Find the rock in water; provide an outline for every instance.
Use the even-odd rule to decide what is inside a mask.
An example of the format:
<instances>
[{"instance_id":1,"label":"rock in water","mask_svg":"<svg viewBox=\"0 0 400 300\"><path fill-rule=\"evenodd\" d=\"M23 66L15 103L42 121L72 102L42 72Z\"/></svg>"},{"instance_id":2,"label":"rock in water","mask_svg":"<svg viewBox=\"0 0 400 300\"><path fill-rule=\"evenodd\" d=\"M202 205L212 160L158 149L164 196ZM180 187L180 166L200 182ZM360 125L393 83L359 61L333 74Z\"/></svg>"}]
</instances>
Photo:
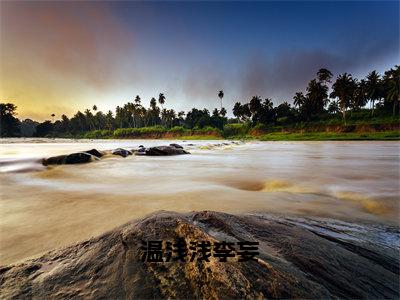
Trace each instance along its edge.
<instances>
[{"instance_id":1,"label":"rock in water","mask_svg":"<svg viewBox=\"0 0 400 300\"><path fill-rule=\"evenodd\" d=\"M90 149L92 150L85 151L83 152L88 153L99 158L101 158L104 154L96 149Z\"/></svg>"},{"instance_id":2,"label":"rock in water","mask_svg":"<svg viewBox=\"0 0 400 300\"><path fill-rule=\"evenodd\" d=\"M144 146L139 146L139 147L135 152L136 155L146 155L146 148L142 147Z\"/></svg>"},{"instance_id":3,"label":"rock in water","mask_svg":"<svg viewBox=\"0 0 400 300\"><path fill-rule=\"evenodd\" d=\"M222 213L204 211L182 214L167 212L159 212L140 220L131 222L105 234L63 249L51 251L39 258L0 268L0 293L2 298L27 299L67 298L156 299L165 298L188 299L309 298L318 299L341 298L399 299L399 231L393 228L352 224L338 221L278 217L263 214L238 216ZM175 261L154 263L142 262L142 241L177 241L181 239L190 245L191 241L216 243L220 242L259 241L257 260L239 262L234 258L228 258L228 262L221 262L218 257L209 257L210 262L197 259L202 247L194 248L198 251L192 263L188 252L186 262Z\"/></svg>"},{"instance_id":4,"label":"rock in water","mask_svg":"<svg viewBox=\"0 0 400 300\"><path fill-rule=\"evenodd\" d=\"M126 157L133 154L132 153L131 151L120 148L114 150L113 149L112 154L121 156L125 158Z\"/></svg>"},{"instance_id":5,"label":"rock in water","mask_svg":"<svg viewBox=\"0 0 400 300\"><path fill-rule=\"evenodd\" d=\"M97 157L85 152L77 152L79 153L74 153L67 155L63 155L52 157L45 159L42 160L43 165L51 165L70 164L74 164L87 163L98 159Z\"/></svg>"},{"instance_id":6,"label":"rock in water","mask_svg":"<svg viewBox=\"0 0 400 300\"><path fill-rule=\"evenodd\" d=\"M171 143L173 144L170 144L170 146L181 149L182 149L184 148L180 145L175 143Z\"/></svg>"},{"instance_id":7,"label":"rock in water","mask_svg":"<svg viewBox=\"0 0 400 300\"><path fill-rule=\"evenodd\" d=\"M153 147L146 149L145 154L149 156L162 156L175 155L186 154L190 154L190 153L182 149L174 147L175 146L156 146L158 147Z\"/></svg>"}]
</instances>

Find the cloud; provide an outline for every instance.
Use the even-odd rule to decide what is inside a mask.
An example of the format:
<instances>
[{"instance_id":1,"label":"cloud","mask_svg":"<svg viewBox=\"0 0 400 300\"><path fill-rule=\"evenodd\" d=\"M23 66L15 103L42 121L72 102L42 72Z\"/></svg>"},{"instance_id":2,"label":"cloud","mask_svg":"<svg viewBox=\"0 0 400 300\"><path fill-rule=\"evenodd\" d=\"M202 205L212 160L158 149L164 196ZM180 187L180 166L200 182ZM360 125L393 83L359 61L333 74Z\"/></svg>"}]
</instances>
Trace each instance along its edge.
<instances>
[{"instance_id":1,"label":"cloud","mask_svg":"<svg viewBox=\"0 0 400 300\"><path fill-rule=\"evenodd\" d=\"M219 90L224 89L225 83L227 80L227 74L224 74L223 68L219 68L217 64L204 64L202 65L198 65L191 67L182 81L182 85L183 97L189 102L191 106L199 108L208 107L217 107L219 98L217 96Z\"/></svg>"},{"instance_id":2,"label":"cloud","mask_svg":"<svg viewBox=\"0 0 400 300\"><path fill-rule=\"evenodd\" d=\"M349 45L347 48L335 53L324 50L295 50L282 52L278 55L270 59L261 54L255 54L244 61L239 71L238 82L240 89L239 93L243 99L248 99L254 95L273 98L276 103L280 103L286 100L291 101L295 92L305 90L307 82L316 76L316 72L322 67L327 68L336 76L340 73L346 72L355 74L364 73L379 67L383 62L389 58L394 59L398 54L398 44L396 40L386 41L381 40L374 42L360 42L356 44Z\"/></svg>"},{"instance_id":3,"label":"cloud","mask_svg":"<svg viewBox=\"0 0 400 300\"><path fill-rule=\"evenodd\" d=\"M111 9L103 2L92 3L88 2L6 2L1 4L2 26L1 36L2 42L2 61L14 62L9 73L13 74L14 70L28 68L32 72L48 72L56 76L70 77L77 81L83 81L98 88L107 87L123 78L124 60L130 59L133 39L130 32L126 31L113 14Z\"/></svg>"}]
</instances>

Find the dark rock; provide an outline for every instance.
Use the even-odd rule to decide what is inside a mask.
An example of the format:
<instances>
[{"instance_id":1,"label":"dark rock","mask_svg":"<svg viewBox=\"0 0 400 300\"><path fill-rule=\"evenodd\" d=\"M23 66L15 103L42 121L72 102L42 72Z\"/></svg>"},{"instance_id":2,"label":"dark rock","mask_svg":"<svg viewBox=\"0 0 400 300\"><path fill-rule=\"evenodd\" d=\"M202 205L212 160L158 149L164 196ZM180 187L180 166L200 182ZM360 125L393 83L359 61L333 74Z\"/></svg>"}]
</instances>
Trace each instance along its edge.
<instances>
[{"instance_id":1,"label":"dark rock","mask_svg":"<svg viewBox=\"0 0 400 300\"><path fill-rule=\"evenodd\" d=\"M92 149L88 151L85 151L83 152L88 153L95 156L99 158L101 158L104 154L99 151L96 149Z\"/></svg>"},{"instance_id":2,"label":"dark rock","mask_svg":"<svg viewBox=\"0 0 400 300\"><path fill-rule=\"evenodd\" d=\"M98 237L61 249L49 252L41 257L0 268L0 286L1 298L8 299L88 298L99 299L250 299L258 298L287 299L399 299L398 268L399 264L398 247L391 242L381 238L383 234L398 241L398 231L392 233L389 228L321 220L280 217L263 214L239 216L216 212L205 211L183 214L168 212L159 212L140 220L133 221ZM196 260L190 263L191 252L188 253L186 262L172 261L159 263L142 262L142 241L178 241L180 238L188 242L233 242L236 251L240 250L237 241L259 241L257 259L238 263L237 258L228 258L227 262L220 262L216 256L209 257L209 262ZM198 252L195 258L202 255Z\"/></svg>"},{"instance_id":3,"label":"dark rock","mask_svg":"<svg viewBox=\"0 0 400 300\"><path fill-rule=\"evenodd\" d=\"M181 149L182 149L184 148L180 145L175 143L171 143L173 144L170 144L170 146Z\"/></svg>"},{"instance_id":4,"label":"dark rock","mask_svg":"<svg viewBox=\"0 0 400 300\"><path fill-rule=\"evenodd\" d=\"M139 148L144 148L144 146L143 145L139 145Z\"/></svg>"},{"instance_id":5,"label":"dark rock","mask_svg":"<svg viewBox=\"0 0 400 300\"><path fill-rule=\"evenodd\" d=\"M190 154L190 153L182 149L171 146L159 146L155 147L152 147L145 150L146 155L151 156L162 156L175 155L186 154Z\"/></svg>"},{"instance_id":6,"label":"dark rock","mask_svg":"<svg viewBox=\"0 0 400 300\"><path fill-rule=\"evenodd\" d=\"M144 147L139 147L135 152L134 151L135 155L146 155L146 149Z\"/></svg>"},{"instance_id":7,"label":"dark rock","mask_svg":"<svg viewBox=\"0 0 400 300\"><path fill-rule=\"evenodd\" d=\"M112 154L117 155L124 157L126 157L133 154L131 151L120 148L114 150L113 149Z\"/></svg>"},{"instance_id":8,"label":"dark rock","mask_svg":"<svg viewBox=\"0 0 400 300\"><path fill-rule=\"evenodd\" d=\"M82 152L78 152L80 153L74 153L67 155L63 155L52 157L45 159L42 160L43 165L51 165L70 164L74 164L87 163L95 160L99 158L88 153Z\"/></svg>"},{"instance_id":9,"label":"dark rock","mask_svg":"<svg viewBox=\"0 0 400 300\"><path fill-rule=\"evenodd\" d=\"M84 153L75 153L68 155L67 155L65 164L70 164L85 163L90 162L97 159L96 158L96 157L88 153Z\"/></svg>"}]
</instances>

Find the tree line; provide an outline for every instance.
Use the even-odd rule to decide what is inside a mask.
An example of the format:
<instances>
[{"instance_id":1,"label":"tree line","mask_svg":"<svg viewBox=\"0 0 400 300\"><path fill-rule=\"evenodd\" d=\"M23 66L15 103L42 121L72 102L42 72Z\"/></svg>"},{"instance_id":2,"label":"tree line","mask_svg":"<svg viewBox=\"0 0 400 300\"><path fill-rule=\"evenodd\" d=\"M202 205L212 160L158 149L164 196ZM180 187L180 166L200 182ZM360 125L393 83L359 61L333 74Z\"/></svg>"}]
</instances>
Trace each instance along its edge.
<instances>
[{"instance_id":1,"label":"tree line","mask_svg":"<svg viewBox=\"0 0 400 300\"><path fill-rule=\"evenodd\" d=\"M366 77L360 80L347 73L340 74L333 81L333 75L328 69L323 68L318 71L315 78L307 84L305 91L296 92L293 98L293 106L286 101L274 107L272 99L268 98L263 99L259 96L253 96L246 104L239 101L235 103L232 111L235 118L228 119L227 112L223 105L224 91L218 91L216 99L220 99L220 109L215 108L211 113L206 109L193 108L187 112L164 108L167 99L164 93L160 93L157 99L152 97L147 108L139 95L122 106L117 106L114 114L111 110L105 113L99 111L96 105L82 112L78 111L73 117L69 118L63 113L60 120L54 121L55 114L50 114L52 120L47 120L41 123L28 119L21 121L16 118L16 106L11 103L0 103L1 136L44 136L48 135L59 136L75 135L96 130L113 130L121 128L139 128L155 126L162 126L168 129L177 126L189 129L212 127L222 130L226 123L244 123L254 126L261 124L267 126L296 124L302 122L318 121L340 116L345 125L349 114L365 110L373 118L377 110L381 114L399 116L400 88L400 67L396 65L382 75L375 71L370 72Z\"/></svg>"}]
</instances>

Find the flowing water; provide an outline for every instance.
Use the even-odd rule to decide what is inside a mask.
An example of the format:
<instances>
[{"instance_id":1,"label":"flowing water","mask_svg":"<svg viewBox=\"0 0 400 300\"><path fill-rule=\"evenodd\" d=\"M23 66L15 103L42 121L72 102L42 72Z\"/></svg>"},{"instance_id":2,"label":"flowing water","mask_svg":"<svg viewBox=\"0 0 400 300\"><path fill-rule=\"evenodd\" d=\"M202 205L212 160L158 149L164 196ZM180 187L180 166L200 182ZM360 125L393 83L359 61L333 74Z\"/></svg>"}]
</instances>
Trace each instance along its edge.
<instances>
[{"instance_id":1,"label":"flowing water","mask_svg":"<svg viewBox=\"0 0 400 300\"><path fill-rule=\"evenodd\" d=\"M207 141L123 140L93 140L2 139L0 146L0 254L0 264L11 263L100 234L132 219L141 217L158 210L180 211L211 210L235 213L258 212L269 212L286 215L320 216L360 222L374 222L398 225L399 212L400 146L399 142L253 142ZM110 155L101 160L87 164L45 167L40 164L40 158L92 149L104 150L122 147L128 149L136 148L140 145L148 146L169 144L171 142L179 143L193 154L187 155L160 157L132 156L125 158Z\"/></svg>"}]
</instances>

